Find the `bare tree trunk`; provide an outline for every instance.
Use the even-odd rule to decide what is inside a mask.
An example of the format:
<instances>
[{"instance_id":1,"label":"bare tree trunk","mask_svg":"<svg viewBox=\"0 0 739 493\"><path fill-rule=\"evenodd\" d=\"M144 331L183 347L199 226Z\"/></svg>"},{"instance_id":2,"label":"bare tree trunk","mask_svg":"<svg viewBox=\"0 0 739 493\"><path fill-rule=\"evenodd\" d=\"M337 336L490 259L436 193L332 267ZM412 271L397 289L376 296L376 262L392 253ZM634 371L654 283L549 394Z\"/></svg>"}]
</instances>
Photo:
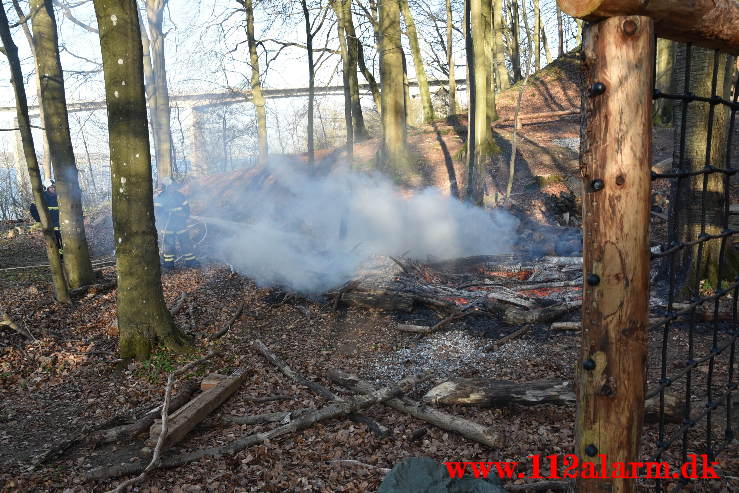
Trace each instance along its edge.
<instances>
[{"instance_id":1,"label":"bare tree trunk","mask_svg":"<svg viewBox=\"0 0 739 493\"><path fill-rule=\"evenodd\" d=\"M308 56L309 85L307 125L308 164L313 165L315 160L314 125L315 80L315 71L313 47L313 33L310 18L310 13L307 4L307 0L301 0L301 6L303 11L304 17L306 37L306 44Z\"/></svg>"},{"instance_id":2,"label":"bare tree trunk","mask_svg":"<svg viewBox=\"0 0 739 493\"><path fill-rule=\"evenodd\" d=\"M55 292L55 297L59 302L66 303L71 302L63 268L53 231L53 227L48 209L43 196L43 190L40 172L34 146L30 123L27 100L23 83L23 77L17 48L12 39L8 21L4 6L0 4L0 38L3 44L4 52L8 59L15 98L18 124L23 146L23 151L32 187L34 199L40 216L47 253L51 269Z\"/></svg>"},{"instance_id":3,"label":"bare tree trunk","mask_svg":"<svg viewBox=\"0 0 739 493\"><path fill-rule=\"evenodd\" d=\"M541 28L541 23L540 0L533 0L534 16L533 44L534 54L535 71L541 70L541 44L540 40Z\"/></svg>"},{"instance_id":4,"label":"bare tree trunk","mask_svg":"<svg viewBox=\"0 0 739 493\"><path fill-rule=\"evenodd\" d=\"M405 23L413 61L419 88L423 112L423 119L424 123L431 123L434 119L434 111L431 99L428 81L422 57L415 24L409 7L408 0L400 0L400 5Z\"/></svg>"},{"instance_id":5,"label":"bare tree trunk","mask_svg":"<svg viewBox=\"0 0 739 493\"><path fill-rule=\"evenodd\" d=\"M674 162L684 171L700 172L709 164L717 168L727 168L727 143L730 111L723 105L712 106L704 103L687 104L687 114L683 117L684 107L680 107L676 113L675 138L677 142ZM678 241L687 242L696 240L701 234L718 235L728 226L722 223L727 204L726 187L729 180L721 173L713 173L705 176L700 174L679 180L677 190L677 203L689 205L676 212L679 230ZM730 241L714 240L686 248L679 267L686 282L685 289L693 296L698 295L699 281L708 280L711 289L719 289L719 281L733 280L739 268L739 256ZM731 97L732 76L735 70L735 58L706 48L690 47L689 92L698 96L711 97L713 74L717 69L716 94L727 100ZM678 92L685 92L684 81L686 69L686 47L679 44L678 51L680 88ZM679 146L683 118L685 119L685 145L681 159ZM724 256L724 267L719 275L722 248ZM705 185L705 197L702 191ZM711 115L713 120L711 129Z\"/></svg>"},{"instance_id":6,"label":"bare tree trunk","mask_svg":"<svg viewBox=\"0 0 739 493\"><path fill-rule=\"evenodd\" d=\"M545 29L542 27L540 32L542 41L542 46L545 54L545 58L548 65L552 63L552 57L549 48Z\"/></svg>"},{"instance_id":7,"label":"bare tree trunk","mask_svg":"<svg viewBox=\"0 0 739 493\"><path fill-rule=\"evenodd\" d=\"M557 5L557 7L555 7L557 20L558 44L558 58L564 56L564 36L563 23L562 12Z\"/></svg>"},{"instance_id":8,"label":"bare tree trunk","mask_svg":"<svg viewBox=\"0 0 739 493\"><path fill-rule=\"evenodd\" d=\"M520 44L520 25L518 0L511 0L510 6L511 22L511 27L510 29L512 42L511 47L511 61L513 73L513 80L516 82L522 79L521 67Z\"/></svg>"},{"instance_id":9,"label":"bare tree trunk","mask_svg":"<svg viewBox=\"0 0 739 493\"><path fill-rule=\"evenodd\" d=\"M353 155L354 134L352 96L350 72L351 74L351 64L345 26L346 26L345 15L343 4L345 0L334 0L331 5L338 19L337 26L337 31L342 62L343 89L344 97L344 112L346 132L346 148L350 163Z\"/></svg>"},{"instance_id":10,"label":"bare tree trunk","mask_svg":"<svg viewBox=\"0 0 739 493\"><path fill-rule=\"evenodd\" d=\"M396 1L386 1L379 6L379 21L381 64L382 102L383 144L383 154L382 158L384 166L394 166L404 168L408 161L406 143L406 113L403 82L403 54L401 42L400 19L400 11Z\"/></svg>"},{"instance_id":11,"label":"bare tree trunk","mask_svg":"<svg viewBox=\"0 0 739 493\"><path fill-rule=\"evenodd\" d=\"M246 17L246 33L250 59L251 77L251 92L252 100L256 110L258 151L258 161L260 165L266 164L268 159L268 151L267 130L265 100L262 92L257 45L254 32L254 21L253 0L238 0L244 9Z\"/></svg>"},{"instance_id":12,"label":"bare tree trunk","mask_svg":"<svg viewBox=\"0 0 739 493\"><path fill-rule=\"evenodd\" d=\"M488 0L482 1L482 19L484 31L484 54L486 73L486 110L487 126L498 119L496 104L494 73L492 69L493 65L494 37L494 29L492 7L492 2Z\"/></svg>"},{"instance_id":13,"label":"bare tree trunk","mask_svg":"<svg viewBox=\"0 0 739 493\"><path fill-rule=\"evenodd\" d=\"M152 66L152 87L149 92L153 94L151 110L153 123L156 162L158 179L173 177L171 122L164 45L164 36L162 28L164 10L169 0L146 0L146 10L150 36L150 62Z\"/></svg>"},{"instance_id":14,"label":"bare tree trunk","mask_svg":"<svg viewBox=\"0 0 739 493\"><path fill-rule=\"evenodd\" d=\"M45 128L42 133L43 137L43 153L42 160L43 178L47 180L53 179L53 173L49 148L49 141ZM19 19L25 20L20 23L32 54L35 58L35 51L33 43L33 37L27 23L27 16L23 13L18 0L12 0L14 9ZM40 78L35 76L36 89L39 97L41 93ZM39 114L41 123L44 119L43 106L39 104Z\"/></svg>"},{"instance_id":15,"label":"bare tree trunk","mask_svg":"<svg viewBox=\"0 0 739 493\"><path fill-rule=\"evenodd\" d=\"M468 150L467 155L468 165L467 200L475 205L482 206L484 197L484 177L490 163L490 157L497 152L497 147L493 139L491 126L488 117L488 71L492 68L487 65L488 59L485 55L485 42L486 26L490 22L484 18L483 0L466 0L466 23L468 59L469 97Z\"/></svg>"},{"instance_id":16,"label":"bare tree trunk","mask_svg":"<svg viewBox=\"0 0 739 493\"><path fill-rule=\"evenodd\" d=\"M41 79L41 104L44 108L44 126L49 140L51 159L54 167L59 199L61 234L64 252L64 262L70 287L75 288L92 283L94 279L85 232L82 211L81 192L69 128L62 68L60 61L55 18L51 0L31 0L33 37L37 71Z\"/></svg>"},{"instance_id":17,"label":"bare tree trunk","mask_svg":"<svg viewBox=\"0 0 739 493\"><path fill-rule=\"evenodd\" d=\"M369 138L364 121L359 92L359 85L357 73L360 43L356 35L352 17L351 4L351 0L342 0L342 18L344 23L349 67L348 75L349 79L352 110L353 132L354 141L362 141Z\"/></svg>"},{"instance_id":18,"label":"bare tree trunk","mask_svg":"<svg viewBox=\"0 0 739 493\"><path fill-rule=\"evenodd\" d=\"M188 341L175 325L165 303L161 287L159 258L153 208L151 162L143 73L143 59L140 28L135 0L93 0L98 22L104 73L107 105L111 169L113 225L116 243L119 351L122 358L148 359L153 345L158 341L170 348L181 350L188 346Z\"/></svg>"},{"instance_id":19,"label":"bare tree trunk","mask_svg":"<svg viewBox=\"0 0 739 493\"><path fill-rule=\"evenodd\" d=\"M457 90L456 86L455 71L455 61L453 51L453 21L451 4L451 0L445 0L446 12L446 43L447 53L449 89L448 99L449 97L448 115L453 115L457 113L456 94Z\"/></svg>"},{"instance_id":20,"label":"bare tree trunk","mask_svg":"<svg viewBox=\"0 0 739 493\"><path fill-rule=\"evenodd\" d=\"M505 64L504 18L503 15L503 0L493 0L493 12L495 53L494 57L496 74L495 73L496 85L499 91L504 91L510 87L510 81L508 71Z\"/></svg>"}]
</instances>

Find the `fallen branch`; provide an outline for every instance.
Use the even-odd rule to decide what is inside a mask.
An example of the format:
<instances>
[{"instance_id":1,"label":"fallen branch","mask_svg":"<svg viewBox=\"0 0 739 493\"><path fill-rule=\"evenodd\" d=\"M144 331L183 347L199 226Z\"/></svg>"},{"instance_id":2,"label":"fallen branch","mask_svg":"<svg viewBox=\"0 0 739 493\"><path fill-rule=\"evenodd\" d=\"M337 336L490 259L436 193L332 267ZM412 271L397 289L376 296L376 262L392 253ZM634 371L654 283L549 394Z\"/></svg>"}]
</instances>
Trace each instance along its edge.
<instances>
[{"instance_id":1,"label":"fallen branch","mask_svg":"<svg viewBox=\"0 0 739 493\"><path fill-rule=\"evenodd\" d=\"M493 351L502 345L527 333L530 330L531 326L527 325L522 328L517 330L510 334L498 339L492 343L484 347L483 350L485 352Z\"/></svg>"},{"instance_id":2,"label":"fallen branch","mask_svg":"<svg viewBox=\"0 0 739 493\"><path fill-rule=\"evenodd\" d=\"M144 416L134 423L118 426L93 433L88 437L87 442L92 445L104 444L116 441L123 438L132 437L142 433L147 432L159 415L162 407L158 406L150 411ZM188 402L194 392L198 389L198 384L193 380L189 380L170 402L170 411L176 411Z\"/></svg>"},{"instance_id":3,"label":"fallen branch","mask_svg":"<svg viewBox=\"0 0 739 493\"><path fill-rule=\"evenodd\" d=\"M490 429L478 423L434 409L424 404L405 398L391 398L384 402L388 406L445 430L455 432L466 438L494 449L501 445L501 437ZM360 379L356 376L337 369L333 369L328 372L328 378L335 383L357 393L368 394L375 392L375 388L367 382Z\"/></svg>"},{"instance_id":4,"label":"fallen branch","mask_svg":"<svg viewBox=\"0 0 739 493\"><path fill-rule=\"evenodd\" d=\"M224 326L223 328L208 338L211 340L215 340L221 337L227 333L231 329L233 325L243 312L246 302L242 301L234 314Z\"/></svg>"},{"instance_id":5,"label":"fallen branch","mask_svg":"<svg viewBox=\"0 0 739 493\"><path fill-rule=\"evenodd\" d=\"M576 400L576 395L571 383L567 381L558 381L540 380L522 383L481 379L468 379L460 378L447 381L436 386L424 395L423 401L431 404L450 405L463 405L485 407L499 407L513 404L530 406L543 404L564 405L574 404ZM666 393L664 411L665 421L671 423L681 423L685 407L676 396ZM645 421L650 422L658 422L660 418L659 405L659 395L645 401Z\"/></svg>"},{"instance_id":6,"label":"fallen branch","mask_svg":"<svg viewBox=\"0 0 739 493\"><path fill-rule=\"evenodd\" d=\"M339 463L359 466L377 470L383 474L390 473L391 469L373 465L361 462L356 460L346 459L335 459L328 462L335 463Z\"/></svg>"},{"instance_id":7,"label":"fallen branch","mask_svg":"<svg viewBox=\"0 0 739 493\"><path fill-rule=\"evenodd\" d=\"M330 390L322 385L307 379L297 373L293 370L284 362L271 352L258 338L253 344L261 354L287 376L296 382L312 390L329 401L334 401L341 402L343 399L335 394ZM379 437L384 437L389 434L389 430L384 426L380 424L373 419L366 416L351 415L350 417L353 421L365 424L373 433Z\"/></svg>"},{"instance_id":8,"label":"fallen branch","mask_svg":"<svg viewBox=\"0 0 739 493\"><path fill-rule=\"evenodd\" d=\"M177 314L182 308L187 297L187 294L183 291L178 298L175 301L169 310L172 315L173 316Z\"/></svg>"},{"instance_id":9,"label":"fallen branch","mask_svg":"<svg viewBox=\"0 0 739 493\"><path fill-rule=\"evenodd\" d=\"M557 331L568 331L572 330L579 331L582 327L582 323L578 321L574 322L555 322L550 325L550 330Z\"/></svg>"},{"instance_id":10,"label":"fallen branch","mask_svg":"<svg viewBox=\"0 0 739 493\"><path fill-rule=\"evenodd\" d=\"M116 288L117 284L116 280L113 280L100 283L87 285L74 289L70 291L70 296L74 298L84 295L89 293L90 296L101 294Z\"/></svg>"},{"instance_id":11,"label":"fallen branch","mask_svg":"<svg viewBox=\"0 0 739 493\"><path fill-rule=\"evenodd\" d=\"M543 308L525 311L513 308L509 309L504 312L504 321L511 324L524 324L547 323L565 314L582 306L582 300L579 300L566 302L556 305Z\"/></svg>"},{"instance_id":12,"label":"fallen branch","mask_svg":"<svg viewBox=\"0 0 739 493\"><path fill-rule=\"evenodd\" d=\"M296 398L294 396L284 395L273 395L271 396L257 397L251 396L247 396L242 398L242 400L250 402L266 402L280 400L292 400Z\"/></svg>"},{"instance_id":13,"label":"fallen branch","mask_svg":"<svg viewBox=\"0 0 739 493\"><path fill-rule=\"evenodd\" d=\"M35 338L28 329L22 329L14 322L10 318L8 314L4 311L0 311L0 327L5 326L23 336L30 341L36 340Z\"/></svg>"},{"instance_id":14,"label":"fallen branch","mask_svg":"<svg viewBox=\"0 0 739 493\"><path fill-rule=\"evenodd\" d=\"M233 441L223 446L203 449L192 452L166 457L160 462L159 468L172 468L198 460L205 457L221 457L225 455L232 455L251 446L265 442L296 431L302 430L318 422L354 413L377 403L385 401L401 393L408 391L415 385L425 380L428 376L422 375L414 375L403 380L394 386L382 388L370 394L332 403L320 408L314 409L287 424L263 433L255 433ZM143 465L134 463L125 463L118 466L97 468L91 471L85 476L86 480L97 480L139 473L144 469Z\"/></svg>"},{"instance_id":15,"label":"fallen branch","mask_svg":"<svg viewBox=\"0 0 739 493\"><path fill-rule=\"evenodd\" d=\"M228 417L227 420L240 424L253 425L277 422L281 422L286 419L291 420L311 410L311 408L302 408L293 411L269 413L247 416Z\"/></svg>"},{"instance_id":16,"label":"fallen branch","mask_svg":"<svg viewBox=\"0 0 739 493\"><path fill-rule=\"evenodd\" d=\"M168 421L171 392L175 376L175 372L169 374L165 390L165 397L161 412L162 427L162 431L155 447L151 460L144 470L138 476L125 481L112 490L106 493L118 493L124 491L129 486L138 482L142 481L151 470L157 467L168 430Z\"/></svg>"}]
</instances>

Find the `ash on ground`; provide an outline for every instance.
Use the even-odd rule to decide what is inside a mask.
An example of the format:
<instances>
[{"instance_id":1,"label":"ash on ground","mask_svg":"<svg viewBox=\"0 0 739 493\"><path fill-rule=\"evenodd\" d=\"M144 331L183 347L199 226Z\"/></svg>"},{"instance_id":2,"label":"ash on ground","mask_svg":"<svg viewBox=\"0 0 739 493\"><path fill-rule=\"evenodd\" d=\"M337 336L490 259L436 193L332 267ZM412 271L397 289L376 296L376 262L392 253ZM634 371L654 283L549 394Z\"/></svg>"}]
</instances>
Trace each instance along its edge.
<instances>
[{"instance_id":1,"label":"ash on ground","mask_svg":"<svg viewBox=\"0 0 739 493\"><path fill-rule=\"evenodd\" d=\"M544 347L540 341L521 339L513 341L487 353L484 349L492 343L491 339L472 335L466 330L450 330L425 335L409 335L407 344L396 351L380 355L374 363L374 368L368 376L377 383L396 382L411 374L430 372L432 376L430 382L444 380L456 377L507 378L510 370L527 366L543 357L557 359L557 354L542 354Z\"/></svg>"}]
</instances>

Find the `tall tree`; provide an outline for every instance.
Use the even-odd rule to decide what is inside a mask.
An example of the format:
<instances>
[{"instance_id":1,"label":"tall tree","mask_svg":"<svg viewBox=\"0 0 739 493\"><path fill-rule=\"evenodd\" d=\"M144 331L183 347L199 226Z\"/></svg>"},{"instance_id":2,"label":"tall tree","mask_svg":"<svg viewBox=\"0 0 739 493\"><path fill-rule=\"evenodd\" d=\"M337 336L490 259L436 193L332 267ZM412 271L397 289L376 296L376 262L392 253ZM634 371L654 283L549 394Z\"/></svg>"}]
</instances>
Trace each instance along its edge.
<instances>
[{"instance_id":1,"label":"tall tree","mask_svg":"<svg viewBox=\"0 0 739 493\"><path fill-rule=\"evenodd\" d=\"M534 9L533 14L534 18L533 41L535 71L541 70L541 44L540 40L541 28L541 23L540 0L533 0L533 7Z\"/></svg>"},{"instance_id":2,"label":"tall tree","mask_svg":"<svg viewBox=\"0 0 739 493\"><path fill-rule=\"evenodd\" d=\"M401 43L400 10L397 1L384 1L379 6L380 60L381 67L383 142L383 152L382 159L385 166L397 166L404 167L407 162L407 147L406 110L405 106L404 89L403 51Z\"/></svg>"},{"instance_id":3,"label":"tall tree","mask_svg":"<svg viewBox=\"0 0 739 493\"><path fill-rule=\"evenodd\" d=\"M259 59L257 51L257 41L255 37L253 0L237 0L244 10L246 19L246 31L249 54L249 64L251 69L250 84L252 101L256 110L257 130L258 162L262 165L267 164L268 156L267 125L266 120L266 103L263 95L259 65Z\"/></svg>"},{"instance_id":4,"label":"tall tree","mask_svg":"<svg viewBox=\"0 0 739 493\"><path fill-rule=\"evenodd\" d=\"M74 288L93 283L95 277L90 260L82 213L81 193L70 134L63 75L59 54L59 48L52 0L31 0L31 17L37 74L40 78L40 101L43 108L44 125L49 141L49 149L58 191L59 198L61 233L64 251L64 262L70 287Z\"/></svg>"},{"instance_id":5,"label":"tall tree","mask_svg":"<svg viewBox=\"0 0 739 493\"><path fill-rule=\"evenodd\" d=\"M307 138L308 160L309 164L313 165L315 158L314 127L315 80L315 70L313 44L314 35L313 26L311 22L310 13L306 0L301 0L301 6L303 11L306 37L306 45L308 57L309 81L308 109L307 120Z\"/></svg>"},{"instance_id":6,"label":"tall tree","mask_svg":"<svg viewBox=\"0 0 739 493\"><path fill-rule=\"evenodd\" d=\"M183 350L189 342L177 328L165 304L161 286L159 256L154 218L152 173L143 72L143 58L140 27L135 0L94 0L103 62L107 107L111 170L113 227L116 244L119 350L122 358L148 359L153 345L158 342L177 350Z\"/></svg>"},{"instance_id":7,"label":"tall tree","mask_svg":"<svg viewBox=\"0 0 739 493\"><path fill-rule=\"evenodd\" d=\"M145 0L149 33L148 40L151 69L150 77L145 77L149 96L155 155L158 179L167 178L172 178L174 171L172 156L173 151L171 127L171 118L164 45L165 38L163 31L163 14L169 0ZM142 36L146 37L144 28L142 24Z\"/></svg>"},{"instance_id":8,"label":"tall tree","mask_svg":"<svg viewBox=\"0 0 739 493\"><path fill-rule=\"evenodd\" d=\"M370 138L365 125L362 111L359 92L359 85L357 73L360 55L363 60L363 51L360 49L361 45L355 31L351 6L352 0L342 0L342 17L346 39L347 52L349 68L348 76L349 78L354 134L355 141L361 141Z\"/></svg>"},{"instance_id":9,"label":"tall tree","mask_svg":"<svg viewBox=\"0 0 739 493\"><path fill-rule=\"evenodd\" d=\"M520 33L520 22L518 0L510 0L510 13L511 53L511 60L514 83L522 79L521 64Z\"/></svg>"},{"instance_id":10,"label":"tall tree","mask_svg":"<svg viewBox=\"0 0 739 493\"><path fill-rule=\"evenodd\" d=\"M497 91L507 90L510 86L510 81L508 71L505 62L505 51L504 32L505 28L503 12L503 0L493 0L494 45L495 76Z\"/></svg>"},{"instance_id":11,"label":"tall tree","mask_svg":"<svg viewBox=\"0 0 739 493\"><path fill-rule=\"evenodd\" d=\"M698 174L707 164L719 168L728 168L727 145L730 111L723 105L713 106L701 102L678 107L675 122L675 162L682 171L696 172L696 175L678 181L676 203L684 206L676 211L679 230L678 241L686 242L696 240L704 232L710 235L720 234L727 226L723 222L724 214L728 207L726 193L727 179L722 173ZM679 90L685 92L684 79L687 70L688 76L689 92L701 97L710 97L714 93L728 101L731 96L732 76L735 70L736 58L709 49L680 45L677 51ZM714 240L685 249L680 265L687 288L693 295L697 295L698 281L707 279L714 290L719 286L719 261L723 247L726 261L721 274L721 280L733 280L739 269L739 256L730 241ZM686 135L684 145L680 145L682 132ZM706 185L705 201L703 191ZM684 129L681 123L685 118ZM714 87L714 69L716 74Z\"/></svg>"},{"instance_id":12,"label":"tall tree","mask_svg":"<svg viewBox=\"0 0 739 493\"><path fill-rule=\"evenodd\" d=\"M409 6L408 0L399 0L402 13L405 22L407 35L410 47L418 84L423 112L423 119L424 123L431 123L434 119L434 111L429 88L428 80L421 53L416 27Z\"/></svg>"},{"instance_id":13,"label":"tall tree","mask_svg":"<svg viewBox=\"0 0 739 493\"><path fill-rule=\"evenodd\" d=\"M555 5L557 23L558 41L558 58L564 56L564 30L562 12L557 5L556 7Z\"/></svg>"},{"instance_id":14,"label":"tall tree","mask_svg":"<svg viewBox=\"0 0 739 493\"><path fill-rule=\"evenodd\" d=\"M350 163L353 155L354 134L355 130L354 126L352 98L352 82L351 78L352 66L346 34L346 23L344 5L345 0L334 0L331 4L337 18L337 31L342 62L343 89L344 97L344 110L346 133L346 146Z\"/></svg>"},{"instance_id":15,"label":"tall tree","mask_svg":"<svg viewBox=\"0 0 739 493\"><path fill-rule=\"evenodd\" d=\"M31 128L28 107L20 61L17 48L12 38L7 17L4 6L0 3L0 39L2 40L3 50L8 59L16 103L17 120L21 138L23 151L30 179L34 199L41 221L43 233L55 291L55 297L59 302L70 303L70 298L63 267L59 254L50 215L44 199L41 176L35 150Z\"/></svg>"},{"instance_id":16,"label":"tall tree","mask_svg":"<svg viewBox=\"0 0 739 493\"><path fill-rule=\"evenodd\" d=\"M484 17L483 0L466 0L465 6L466 16L465 23L469 88L468 147L467 155L468 175L466 196L468 201L477 205L483 205L484 193L484 179L485 173L489 166L492 155L498 152L493 137L488 112L488 72L491 68L488 64L489 59L485 55L485 39L487 27L491 23Z\"/></svg>"},{"instance_id":17,"label":"tall tree","mask_svg":"<svg viewBox=\"0 0 739 493\"><path fill-rule=\"evenodd\" d=\"M456 86L455 71L455 62L453 48L453 21L451 0L445 0L446 14L446 49L448 68L449 101L448 114L453 115L457 113L456 94L457 90Z\"/></svg>"},{"instance_id":18,"label":"tall tree","mask_svg":"<svg viewBox=\"0 0 739 493\"><path fill-rule=\"evenodd\" d=\"M35 60L35 52L33 44L33 37L31 31L28 26L28 17L23 12L20 5L19 0L12 1L17 16L21 20L20 24L28 43L32 55ZM43 177L48 180L53 179L53 173L49 148L49 140L45 128L42 132L43 138L43 158L42 163ZM34 77L35 81L37 94L41 94L40 77ZM39 105L39 115L42 122L44 121L43 112L43 106Z\"/></svg>"}]
</instances>

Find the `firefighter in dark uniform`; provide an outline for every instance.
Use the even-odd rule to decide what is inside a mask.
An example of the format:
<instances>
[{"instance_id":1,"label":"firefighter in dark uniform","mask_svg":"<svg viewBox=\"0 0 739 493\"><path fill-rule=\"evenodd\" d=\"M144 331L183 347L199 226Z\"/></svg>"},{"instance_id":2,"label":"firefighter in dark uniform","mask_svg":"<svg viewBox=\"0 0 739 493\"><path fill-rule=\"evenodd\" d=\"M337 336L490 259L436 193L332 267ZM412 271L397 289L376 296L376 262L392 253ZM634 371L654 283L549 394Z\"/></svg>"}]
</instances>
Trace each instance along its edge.
<instances>
[{"instance_id":1,"label":"firefighter in dark uniform","mask_svg":"<svg viewBox=\"0 0 739 493\"><path fill-rule=\"evenodd\" d=\"M179 189L180 185L165 177L160 184L159 192L154 199L156 222L158 231L163 234L163 266L166 271L174 268L178 244L186 267L197 267L198 263L193 252L193 247L188 232L188 221L190 213L188 202L185 196Z\"/></svg>"},{"instance_id":2,"label":"firefighter in dark uniform","mask_svg":"<svg viewBox=\"0 0 739 493\"><path fill-rule=\"evenodd\" d=\"M56 241L60 257L63 256L63 250L60 230L59 209L58 200L54 181L51 180L43 193L43 198L48 210ZM30 211L31 215L36 222L41 222L37 206L34 202L30 207Z\"/></svg>"}]
</instances>

